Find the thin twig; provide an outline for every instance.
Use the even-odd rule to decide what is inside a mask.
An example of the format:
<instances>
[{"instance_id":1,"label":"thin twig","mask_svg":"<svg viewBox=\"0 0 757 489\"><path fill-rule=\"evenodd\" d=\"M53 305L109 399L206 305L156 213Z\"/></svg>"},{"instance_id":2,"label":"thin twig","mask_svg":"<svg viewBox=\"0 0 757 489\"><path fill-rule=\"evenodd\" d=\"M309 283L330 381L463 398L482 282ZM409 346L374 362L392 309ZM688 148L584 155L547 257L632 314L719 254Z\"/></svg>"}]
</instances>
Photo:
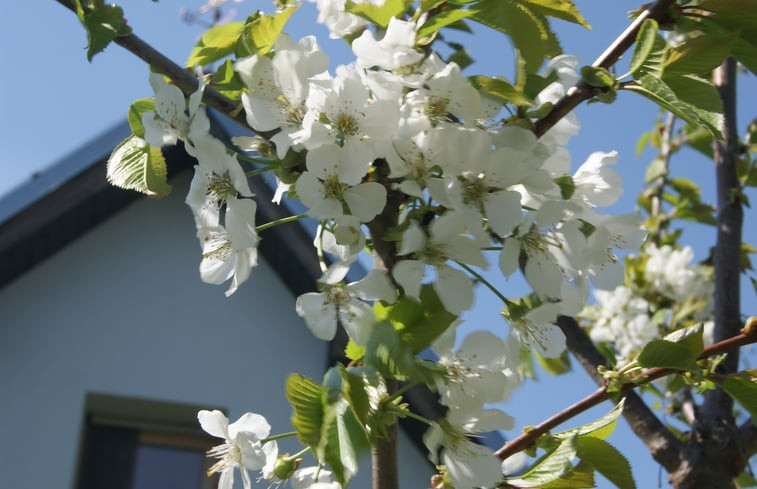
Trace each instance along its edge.
<instances>
[{"instance_id":1,"label":"thin twig","mask_svg":"<svg viewBox=\"0 0 757 489\"><path fill-rule=\"evenodd\" d=\"M198 81L193 74L177 64L134 34L129 35L115 38L114 42L131 52L151 66L154 70L169 77L174 83L186 96L198 90ZM231 99L206 86L203 96L203 100L206 104L222 113L245 127L249 127L244 114L239 104ZM75 12L75 6L71 0L55 0L71 11Z\"/></svg>"},{"instance_id":2,"label":"thin twig","mask_svg":"<svg viewBox=\"0 0 757 489\"><path fill-rule=\"evenodd\" d=\"M595 61L592 66L608 69L618 61L621 56L634 42L642 22L648 18L658 20L664 18L669 8L674 4L676 0L658 0L640 14L634 21ZM594 88L581 81L568 90L565 96L556 103L550 113L535 122L534 131L537 137L541 137L561 119L582 102L591 98L594 94Z\"/></svg>"},{"instance_id":3,"label":"thin twig","mask_svg":"<svg viewBox=\"0 0 757 489\"><path fill-rule=\"evenodd\" d=\"M540 436L546 433L563 422L610 398L607 386L603 386L588 396L563 410L507 443L494 453L498 458L504 459L528 447ZM741 334L727 340L712 345L704 350L698 358L702 359L741 347L745 345L757 342L757 334L752 333L748 335ZM644 375L632 383L625 383L620 387L620 396L639 386L671 374L678 373L679 370L668 368L653 368L646 371Z\"/></svg>"}]
</instances>

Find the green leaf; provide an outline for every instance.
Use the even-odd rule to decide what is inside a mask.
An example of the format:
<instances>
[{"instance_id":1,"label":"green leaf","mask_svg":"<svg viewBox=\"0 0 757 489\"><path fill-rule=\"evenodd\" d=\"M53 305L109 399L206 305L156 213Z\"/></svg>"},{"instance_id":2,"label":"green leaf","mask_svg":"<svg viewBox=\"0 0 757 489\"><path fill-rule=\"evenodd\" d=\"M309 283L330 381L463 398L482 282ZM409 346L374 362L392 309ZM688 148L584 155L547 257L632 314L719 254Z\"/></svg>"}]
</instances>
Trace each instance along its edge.
<instances>
[{"instance_id":1,"label":"green leaf","mask_svg":"<svg viewBox=\"0 0 757 489\"><path fill-rule=\"evenodd\" d=\"M572 470L560 478L539 486L539 489L588 489L596 487L594 472L594 468L589 464L581 460Z\"/></svg>"},{"instance_id":2,"label":"green leaf","mask_svg":"<svg viewBox=\"0 0 757 489\"><path fill-rule=\"evenodd\" d=\"M737 376L730 376L720 384L724 391L750 413L753 423L757 425L757 383L750 379Z\"/></svg>"},{"instance_id":3,"label":"green leaf","mask_svg":"<svg viewBox=\"0 0 757 489\"><path fill-rule=\"evenodd\" d=\"M238 55L267 54L273 47L275 42L281 34L286 24L293 13L299 8L301 4L297 4L271 15L260 15L244 24L236 47Z\"/></svg>"},{"instance_id":4,"label":"green leaf","mask_svg":"<svg viewBox=\"0 0 757 489\"><path fill-rule=\"evenodd\" d=\"M323 455L323 460L330 466L335 479L345 488L349 481L358 472L358 464L359 446L366 446L365 437L362 429L357 424L351 411L347 410L343 413L335 412L325 428L322 440L323 444L321 451Z\"/></svg>"},{"instance_id":5,"label":"green leaf","mask_svg":"<svg viewBox=\"0 0 757 489\"><path fill-rule=\"evenodd\" d=\"M606 68L590 66L583 66L580 71L582 80L590 86L592 87L603 88L615 86L615 78Z\"/></svg>"},{"instance_id":6,"label":"green leaf","mask_svg":"<svg viewBox=\"0 0 757 489\"><path fill-rule=\"evenodd\" d=\"M353 370L348 369L341 365L338 365L339 371L344 381L343 386L343 394L356 418L362 426L367 426L371 411L369 399L366 389L366 383L363 375L355 374Z\"/></svg>"},{"instance_id":7,"label":"green leaf","mask_svg":"<svg viewBox=\"0 0 757 489\"><path fill-rule=\"evenodd\" d=\"M750 280L752 284L755 294L757 294L757 279L753 278L755 277L750 277Z\"/></svg>"},{"instance_id":8,"label":"green leaf","mask_svg":"<svg viewBox=\"0 0 757 489\"><path fill-rule=\"evenodd\" d=\"M323 387L305 376L298 374L289 374L286 383L286 396L294 410L291 420L300 442L312 448L317 457L321 438L322 427L324 420L324 409L323 400L325 393Z\"/></svg>"},{"instance_id":9,"label":"green leaf","mask_svg":"<svg viewBox=\"0 0 757 489\"><path fill-rule=\"evenodd\" d=\"M469 77L474 86L482 90L488 95L504 104L508 102L518 106L525 106L530 107L534 105L533 100L529 99L522 91L516 88L507 81L501 78L495 78L481 75Z\"/></svg>"},{"instance_id":10,"label":"green leaf","mask_svg":"<svg viewBox=\"0 0 757 489\"><path fill-rule=\"evenodd\" d=\"M427 348L436 338L442 334L457 317L447 311L431 285L424 285L421 290L419 303L408 297L401 298L393 305L374 304L374 310L378 320L390 323L397 332L400 340L410 350L412 355L419 353Z\"/></svg>"},{"instance_id":11,"label":"green leaf","mask_svg":"<svg viewBox=\"0 0 757 489\"><path fill-rule=\"evenodd\" d=\"M530 469L520 476L516 478L506 478L507 482L512 485L525 488L538 487L542 485L556 480L573 470L572 461L577 453L577 443L575 438L569 438L562 441L557 448L540 459Z\"/></svg>"},{"instance_id":12,"label":"green leaf","mask_svg":"<svg viewBox=\"0 0 757 489\"><path fill-rule=\"evenodd\" d=\"M238 40L244 26L244 22L233 22L215 26L205 32L192 51L186 63L187 67L193 68L196 66L206 66L220 59L233 53Z\"/></svg>"},{"instance_id":13,"label":"green leaf","mask_svg":"<svg viewBox=\"0 0 757 489\"><path fill-rule=\"evenodd\" d=\"M531 8L543 15L556 18L581 25L590 30L591 27L584 17L580 13L578 9L571 0L521 0L521 2L526 4Z\"/></svg>"},{"instance_id":14,"label":"green leaf","mask_svg":"<svg viewBox=\"0 0 757 489\"><path fill-rule=\"evenodd\" d=\"M429 17L427 21L422 25L417 34L417 38L423 38L431 35L435 33L441 28L446 27L472 15L474 11L461 9L447 9L434 15ZM365 6L369 4L361 4Z\"/></svg>"},{"instance_id":15,"label":"green leaf","mask_svg":"<svg viewBox=\"0 0 757 489\"><path fill-rule=\"evenodd\" d=\"M214 88L220 93L234 100L240 100L242 92L245 87L245 84L239 75L234 69L234 65L231 59L226 59L219 67L213 75L212 83Z\"/></svg>"},{"instance_id":16,"label":"green leaf","mask_svg":"<svg viewBox=\"0 0 757 489\"><path fill-rule=\"evenodd\" d=\"M151 197L163 197L170 193L171 187L167 182L167 170L165 160L159 148L152 148L143 140L135 135L131 135L117 146L110 155L107 163L106 178L112 185L129 190L134 190L145 194Z\"/></svg>"},{"instance_id":17,"label":"green leaf","mask_svg":"<svg viewBox=\"0 0 757 489\"><path fill-rule=\"evenodd\" d=\"M471 18L481 23L506 34L510 37L518 54L524 65L525 74L534 73L539 69L543 60L551 50L550 41L553 36L546 21L522 3L512 0L479 0L471 9L475 12Z\"/></svg>"},{"instance_id":18,"label":"green leaf","mask_svg":"<svg viewBox=\"0 0 757 489\"><path fill-rule=\"evenodd\" d=\"M155 100L152 98L146 98L135 101L129 108L127 115L128 122L133 134L140 138L144 138L144 127L142 121L142 115L146 112L155 111Z\"/></svg>"},{"instance_id":19,"label":"green leaf","mask_svg":"<svg viewBox=\"0 0 757 489\"><path fill-rule=\"evenodd\" d=\"M742 30L754 32L757 28L757 10L755 9L753 0L702 0L697 7L712 13L706 18L732 31Z\"/></svg>"},{"instance_id":20,"label":"green leaf","mask_svg":"<svg viewBox=\"0 0 757 489\"><path fill-rule=\"evenodd\" d=\"M744 66L754 74L757 74L757 43L749 41L742 36L736 39L732 43L732 49L731 54Z\"/></svg>"},{"instance_id":21,"label":"green leaf","mask_svg":"<svg viewBox=\"0 0 757 489\"><path fill-rule=\"evenodd\" d=\"M681 93L675 92L667 83L670 79L663 80L650 75L644 75L634 83L626 84L623 88L636 92L649 99L668 111L692 124L704 127L710 131L717 139L722 139L722 131L723 121L722 106L716 110L710 110L692 104L678 97L681 96L702 102L708 107L714 107L711 89L716 91L714 93L717 97L717 92L712 85L692 77L670 77ZM697 89L702 89L704 93L697 93Z\"/></svg>"},{"instance_id":22,"label":"green leaf","mask_svg":"<svg viewBox=\"0 0 757 489\"><path fill-rule=\"evenodd\" d=\"M710 35L702 35L690 38L668 50L664 66L664 76L693 74L698 75L708 74L714 69L719 66L730 53L732 43L737 35L734 34L720 36Z\"/></svg>"},{"instance_id":23,"label":"green leaf","mask_svg":"<svg viewBox=\"0 0 757 489\"><path fill-rule=\"evenodd\" d=\"M391 325L385 322L380 322L374 326L366 347L365 364L374 368L385 377L392 377L403 381L412 375L415 369L413 354L411 348L401 340L397 332Z\"/></svg>"},{"instance_id":24,"label":"green leaf","mask_svg":"<svg viewBox=\"0 0 757 489\"><path fill-rule=\"evenodd\" d=\"M592 437L582 437L578 439L578 455L582 460L587 462L593 466L596 470L620 489L635 489L636 487L632 474L631 467L627 459L613 446L607 442L601 439Z\"/></svg>"},{"instance_id":25,"label":"green leaf","mask_svg":"<svg viewBox=\"0 0 757 489\"><path fill-rule=\"evenodd\" d=\"M698 369L696 362L696 357L687 346L663 340L652 340L643 349L640 353L637 359L641 366L647 368L661 367L689 371L694 371Z\"/></svg>"},{"instance_id":26,"label":"green leaf","mask_svg":"<svg viewBox=\"0 0 757 489\"><path fill-rule=\"evenodd\" d=\"M576 428L557 433L551 436L561 439L568 439L576 437L590 436L595 438L604 439L610 436L616 427L617 421L622 413L624 404L624 400L620 400L606 415L601 418Z\"/></svg>"},{"instance_id":27,"label":"green leaf","mask_svg":"<svg viewBox=\"0 0 757 489\"><path fill-rule=\"evenodd\" d=\"M645 176L645 182L650 183L658 178L662 177L666 175L668 171L666 166L666 162L665 158L661 156L656 156L652 161L647 168Z\"/></svg>"},{"instance_id":28,"label":"green leaf","mask_svg":"<svg viewBox=\"0 0 757 489\"><path fill-rule=\"evenodd\" d=\"M636 76L649 75L660 77L662 73L662 66L664 61L666 46L666 42L658 32L658 25L656 21L652 19L646 19L642 24L636 38L636 42L633 56L631 62L630 73Z\"/></svg>"},{"instance_id":29,"label":"green leaf","mask_svg":"<svg viewBox=\"0 0 757 489\"><path fill-rule=\"evenodd\" d=\"M373 23L382 28L386 28L392 17L400 18L405 11L406 7L404 0L387 0L381 5L376 5L367 2L357 4L351 0L345 1L345 11L361 17Z\"/></svg>"},{"instance_id":30,"label":"green leaf","mask_svg":"<svg viewBox=\"0 0 757 489\"><path fill-rule=\"evenodd\" d=\"M668 334L664 338L665 341L673 342L685 346L694 357L698 357L703 351L704 347L703 333L704 329L700 324L695 325L679 329Z\"/></svg>"},{"instance_id":31,"label":"green leaf","mask_svg":"<svg viewBox=\"0 0 757 489\"><path fill-rule=\"evenodd\" d=\"M97 5L92 9L85 13L78 4L77 9L77 13L81 12L80 19L87 32L88 39L87 58L90 63L94 56L105 49L111 41L118 37L130 35L132 31L125 21L122 8L116 5Z\"/></svg>"}]
</instances>

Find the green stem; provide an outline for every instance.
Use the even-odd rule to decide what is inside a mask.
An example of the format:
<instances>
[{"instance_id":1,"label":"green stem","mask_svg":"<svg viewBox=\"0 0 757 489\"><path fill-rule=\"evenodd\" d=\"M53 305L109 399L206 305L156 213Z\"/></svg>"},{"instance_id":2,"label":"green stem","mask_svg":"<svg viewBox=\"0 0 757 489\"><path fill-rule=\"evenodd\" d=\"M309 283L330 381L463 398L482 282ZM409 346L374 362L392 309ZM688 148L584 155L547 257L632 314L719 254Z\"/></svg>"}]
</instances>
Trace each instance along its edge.
<instances>
[{"instance_id":1,"label":"green stem","mask_svg":"<svg viewBox=\"0 0 757 489\"><path fill-rule=\"evenodd\" d=\"M274 441L291 437L297 436L297 433L293 431L294 432L288 432L275 435L272 436L261 440L261 444L268 443L266 442Z\"/></svg>"},{"instance_id":2,"label":"green stem","mask_svg":"<svg viewBox=\"0 0 757 489\"><path fill-rule=\"evenodd\" d=\"M390 396L381 401L385 404L389 404L411 389L419 384L421 382L411 382L404 385L398 389Z\"/></svg>"},{"instance_id":3,"label":"green stem","mask_svg":"<svg viewBox=\"0 0 757 489\"><path fill-rule=\"evenodd\" d=\"M457 264L474 277L480 282L492 291L496 296L502 300L506 306L512 303L495 287L479 273L474 270L466 264L460 262L456 262Z\"/></svg>"},{"instance_id":4,"label":"green stem","mask_svg":"<svg viewBox=\"0 0 757 489\"><path fill-rule=\"evenodd\" d=\"M302 214L294 215L266 223L255 228L258 233L267 229L299 220L309 216L304 213Z\"/></svg>"},{"instance_id":5,"label":"green stem","mask_svg":"<svg viewBox=\"0 0 757 489\"><path fill-rule=\"evenodd\" d=\"M410 411L406 411L397 409L396 411L398 415L408 417L424 423L430 426L434 425L434 422L420 415Z\"/></svg>"},{"instance_id":6,"label":"green stem","mask_svg":"<svg viewBox=\"0 0 757 489\"><path fill-rule=\"evenodd\" d=\"M263 167L255 169L245 173L246 177L251 177L267 172L271 171L275 169L276 165L268 165Z\"/></svg>"},{"instance_id":7,"label":"green stem","mask_svg":"<svg viewBox=\"0 0 757 489\"><path fill-rule=\"evenodd\" d=\"M295 454L288 457L286 459L290 461L295 460L302 457L306 454L312 449L309 446L304 448L299 452Z\"/></svg>"}]
</instances>

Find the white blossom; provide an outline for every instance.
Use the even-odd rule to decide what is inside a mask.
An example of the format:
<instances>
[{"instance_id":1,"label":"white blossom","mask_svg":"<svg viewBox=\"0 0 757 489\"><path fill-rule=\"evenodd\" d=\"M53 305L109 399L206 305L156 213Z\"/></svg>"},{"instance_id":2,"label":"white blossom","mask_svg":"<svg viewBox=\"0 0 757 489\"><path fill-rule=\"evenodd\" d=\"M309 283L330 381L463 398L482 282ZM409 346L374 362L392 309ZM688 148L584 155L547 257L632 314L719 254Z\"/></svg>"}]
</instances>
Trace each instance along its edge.
<instances>
[{"instance_id":1,"label":"white blossom","mask_svg":"<svg viewBox=\"0 0 757 489\"><path fill-rule=\"evenodd\" d=\"M233 485L235 468L239 469L245 489L250 489L252 485L248 470L261 470L271 459L275 461L278 455L278 449L275 441L262 443L269 436L271 427L263 416L253 413L246 413L235 422L231 424L223 413L217 410L210 411L202 410L198 412L198 419L203 430L212 435L224 439L224 443L216 446L208 452L208 456L219 459L210 469L208 473L220 473L218 489L231 489Z\"/></svg>"}]
</instances>

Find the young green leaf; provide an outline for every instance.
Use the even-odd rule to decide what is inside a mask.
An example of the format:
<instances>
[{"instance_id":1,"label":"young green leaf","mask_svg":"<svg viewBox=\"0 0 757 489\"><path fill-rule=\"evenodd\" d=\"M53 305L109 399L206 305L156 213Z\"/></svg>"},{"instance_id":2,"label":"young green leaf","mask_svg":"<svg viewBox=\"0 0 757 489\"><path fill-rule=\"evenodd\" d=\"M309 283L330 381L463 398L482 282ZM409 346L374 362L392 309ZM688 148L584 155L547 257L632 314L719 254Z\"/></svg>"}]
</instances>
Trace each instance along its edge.
<instances>
[{"instance_id":1,"label":"young green leaf","mask_svg":"<svg viewBox=\"0 0 757 489\"><path fill-rule=\"evenodd\" d=\"M717 139L722 139L723 116L722 111L722 103L719 108L712 95L714 87L706 82L690 77L679 76L664 80L650 75L644 75L633 83L625 84L623 88L636 92L654 102L664 109L685 120L690 123L707 128ZM702 104L702 106L695 105L679 98L679 93L674 91L667 83L672 81L680 92L680 96L689 98ZM702 90L702 93L697 93L697 90ZM715 91L715 96L719 97Z\"/></svg>"},{"instance_id":2,"label":"young green leaf","mask_svg":"<svg viewBox=\"0 0 757 489\"><path fill-rule=\"evenodd\" d=\"M659 27L656 21L652 19L646 19L642 24L636 38L636 42L633 55L631 60L630 73L637 77L642 76L647 74L658 77L662 76L662 66L665 55L666 44L663 38L659 35L658 31Z\"/></svg>"},{"instance_id":3,"label":"young green leaf","mask_svg":"<svg viewBox=\"0 0 757 489\"><path fill-rule=\"evenodd\" d=\"M554 434L551 436L561 439L567 439L577 437L590 436L595 438L604 439L610 436L616 427L617 421L622 412L625 400L621 400L603 417L579 427Z\"/></svg>"},{"instance_id":4,"label":"young green leaf","mask_svg":"<svg viewBox=\"0 0 757 489\"><path fill-rule=\"evenodd\" d=\"M106 178L112 185L129 190L134 190L145 194L151 197L163 197L169 194L172 187L166 182L167 176L167 169L165 160L159 148L152 148L143 140L135 135L131 135L117 146L110 155L107 163Z\"/></svg>"},{"instance_id":5,"label":"young green leaf","mask_svg":"<svg viewBox=\"0 0 757 489\"><path fill-rule=\"evenodd\" d=\"M413 353L409 346L403 342L395 329L389 324L384 321L374 326L366 347L365 364L374 368L384 376L404 380L412 376L415 368Z\"/></svg>"},{"instance_id":6,"label":"young green leaf","mask_svg":"<svg viewBox=\"0 0 757 489\"><path fill-rule=\"evenodd\" d=\"M736 376L730 376L719 384L724 391L750 413L753 423L757 425L757 384L753 379Z\"/></svg>"},{"instance_id":7,"label":"young green leaf","mask_svg":"<svg viewBox=\"0 0 757 489\"><path fill-rule=\"evenodd\" d=\"M97 5L86 13L78 4L77 11L81 10L80 19L87 32L88 39L87 58L90 63L94 56L105 49L111 41L118 37L130 35L132 31L125 21L122 8L114 4L106 5Z\"/></svg>"},{"instance_id":8,"label":"young green leaf","mask_svg":"<svg viewBox=\"0 0 757 489\"><path fill-rule=\"evenodd\" d=\"M382 28L386 28L392 17L400 17L406 8L405 0L387 0L380 5L376 5L370 2L360 3L356 3L350 0L345 1L345 11L361 17L373 23Z\"/></svg>"},{"instance_id":9,"label":"young green leaf","mask_svg":"<svg viewBox=\"0 0 757 489\"><path fill-rule=\"evenodd\" d=\"M350 410L342 412L334 412L325 428L321 450L323 461L329 465L336 481L345 487L358 470L358 464L359 448L366 445L364 432L357 424Z\"/></svg>"},{"instance_id":10,"label":"young green leaf","mask_svg":"<svg viewBox=\"0 0 757 489\"><path fill-rule=\"evenodd\" d=\"M439 336L443 333L456 317L445 309L438 296L431 285L424 285L419 296L421 300L417 302L409 297L404 297L392 305L385 305L378 303L373 307L378 320L390 323L397 332L401 341L414 355L427 348Z\"/></svg>"},{"instance_id":11,"label":"young green leaf","mask_svg":"<svg viewBox=\"0 0 757 489\"><path fill-rule=\"evenodd\" d=\"M635 489L636 487L632 474L630 463L616 448L607 442L601 439L587 436L578 439L578 455L581 460L587 462L591 465L600 473L620 489Z\"/></svg>"},{"instance_id":12,"label":"young green leaf","mask_svg":"<svg viewBox=\"0 0 757 489\"><path fill-rule=\"evenodd\" d=\"M236 44L237 55L266 54L273 48L275 42L281 34L286 24L293 13L299 8L301 4L296 4L274 14L257 16L254 20L247 22L242 29L237 45Z\"/></svg>"},{"instance_id":13,"label":"young green leaf","mask_svg":"<svg viewBox=\"0 0 757 489\"><path fill-rule=\"evenodd\" d=\"M575 4L570 0L520 0L534 10L544 16L552 17L581 25L590 30L591 26L581 14Z\"/></svg>"},{"instance_id":14,"label":"young green leaf","mask_svg":"<svg viewBox=\"0 0 757 489\"><path fill-rule=\"evenodd\" d=\"M664 340L653 340L646 345L640 353L637 359L640 366L647 368L661 367L689 371L694 371L698 369L696 362L696 357L686 345L671 342Z\"/></svg>"},{"instance_id":15,"label":"young green leaf","mask_svg":"<svg viewBox=\"0 0 757 489\"><path fill-rule=\"evenodd\" d=\"M594 468L589 464L584 461L580 461L572 470L560 478L539 486L539 489L588 489L596 487L594 472Z\"/></svg>"},{"instance_id":16,"label":"young green leaf","mask_svg":"<svg viewBox=\"0 0 757 489\"><path fill-rule=\"evenodd\" d=\"M471 10L459 9L447 9L434 15L429 17L427 21L421 26L417 33L417 37L421 38L429 36L435 33L440 29L456 23L457 22L472 15L473 11Z\"/></svg>"},{"instance_id":17,"label":"young green leaf","mask_svg":"<svg viewBox=\"0 0 757 489\"><path fill-rule=\"evenodd\" d=\"M711 35L702 35L690 38L668 50L664 66L664 76L679 75L701 75L708 74L722 63L722 61L731 53L731 46L736 36L735 33L721 36Z\"/></svg>"},{"instance_id":18,"label":"young green leaf","mask_svg":"<svg viewBox=\"0 0 757 489\"><path fill-rule=\"evenodd\" d=\"M145 131L142 122L142 115L146 112L155 111L155 100L152 98L146 98L135 101L129 108L127 115L128 122L133 134L142 139Z\"/></svg>"},{"instance_id":19,"label":"young green leaf","mask_svg":"<svg viewBox=\"0 0 757 489\"><path fill-rule=\"evenodd\" d=\"M605 68L592 66L583 66L580 71L582 80L591 87L603 88L615 86L615 77Z\"/></svg>"},{"instance_id":20,"label":"young green leaf","mask_svg":"<svg viewBox=\"0 0 757 489\"><path fill-rule=\"evenodd\" d=\"M290 374L286 382L286 396L293 408L294 412L291 419L294 428L301 443L310 447L318 454L317 449L321 442L321 435L324 418L324 407L323 403L324 393L324 388L305 376L297 374Z\"/></svg>"},{"instance_id":21,"label":"young green leaf","mask_svg":"<svg viewBox=\"0 0 757 489\"><path fill-rule=\"evenodd\" d=\"M244 22L234 22L215 26L205 32L193 49L186 63L187 67L192 68L196 66L205 66L233 53L241 32L244 26Z\"/></svg>"},{"instance_id":22,"label":"young green leaf","mask_svg":"<svg viewBox=\"0 0 757 489\"><path fill-rule=\"evenodd\" d=\"M547 454L537 461L530 469L520 476L516 478L507 478L506 482L517 487L529 488L534 487L541 487L542 485L556 480L567 474L573 470L572 462L577 453L577 442L575 438L569 438L562 441L555 450Z\"/></svg>"},{"instance_id":23,"label":"young green leaf","mask_svg":"<svg viewBox=\"0 0 757 489\"><path fill-rule=\"evenodd\" d=\"M495 78L481 75L469 77L474 86L482 90L489 96L503 103L511 103L518 106L523 106L530 107L535 103L530 99L520 90L515 87L506 80L499 78Z\"/></svg>"},{"instance_id":24,"label":"young green leaf","mask_svg":"<svg viewBox=\"0 0 757 489\"><path fill-rule=\"evenodd\" d=\"M510 37L519 56L523 60L525 73L535 73L541 65L543 60L551 50L549 44L552 35L547 22L524 4L511 0L480 0L471 8L474 12L471 18L481 23L506 34Z\"/></svg>"}]
</instances>

